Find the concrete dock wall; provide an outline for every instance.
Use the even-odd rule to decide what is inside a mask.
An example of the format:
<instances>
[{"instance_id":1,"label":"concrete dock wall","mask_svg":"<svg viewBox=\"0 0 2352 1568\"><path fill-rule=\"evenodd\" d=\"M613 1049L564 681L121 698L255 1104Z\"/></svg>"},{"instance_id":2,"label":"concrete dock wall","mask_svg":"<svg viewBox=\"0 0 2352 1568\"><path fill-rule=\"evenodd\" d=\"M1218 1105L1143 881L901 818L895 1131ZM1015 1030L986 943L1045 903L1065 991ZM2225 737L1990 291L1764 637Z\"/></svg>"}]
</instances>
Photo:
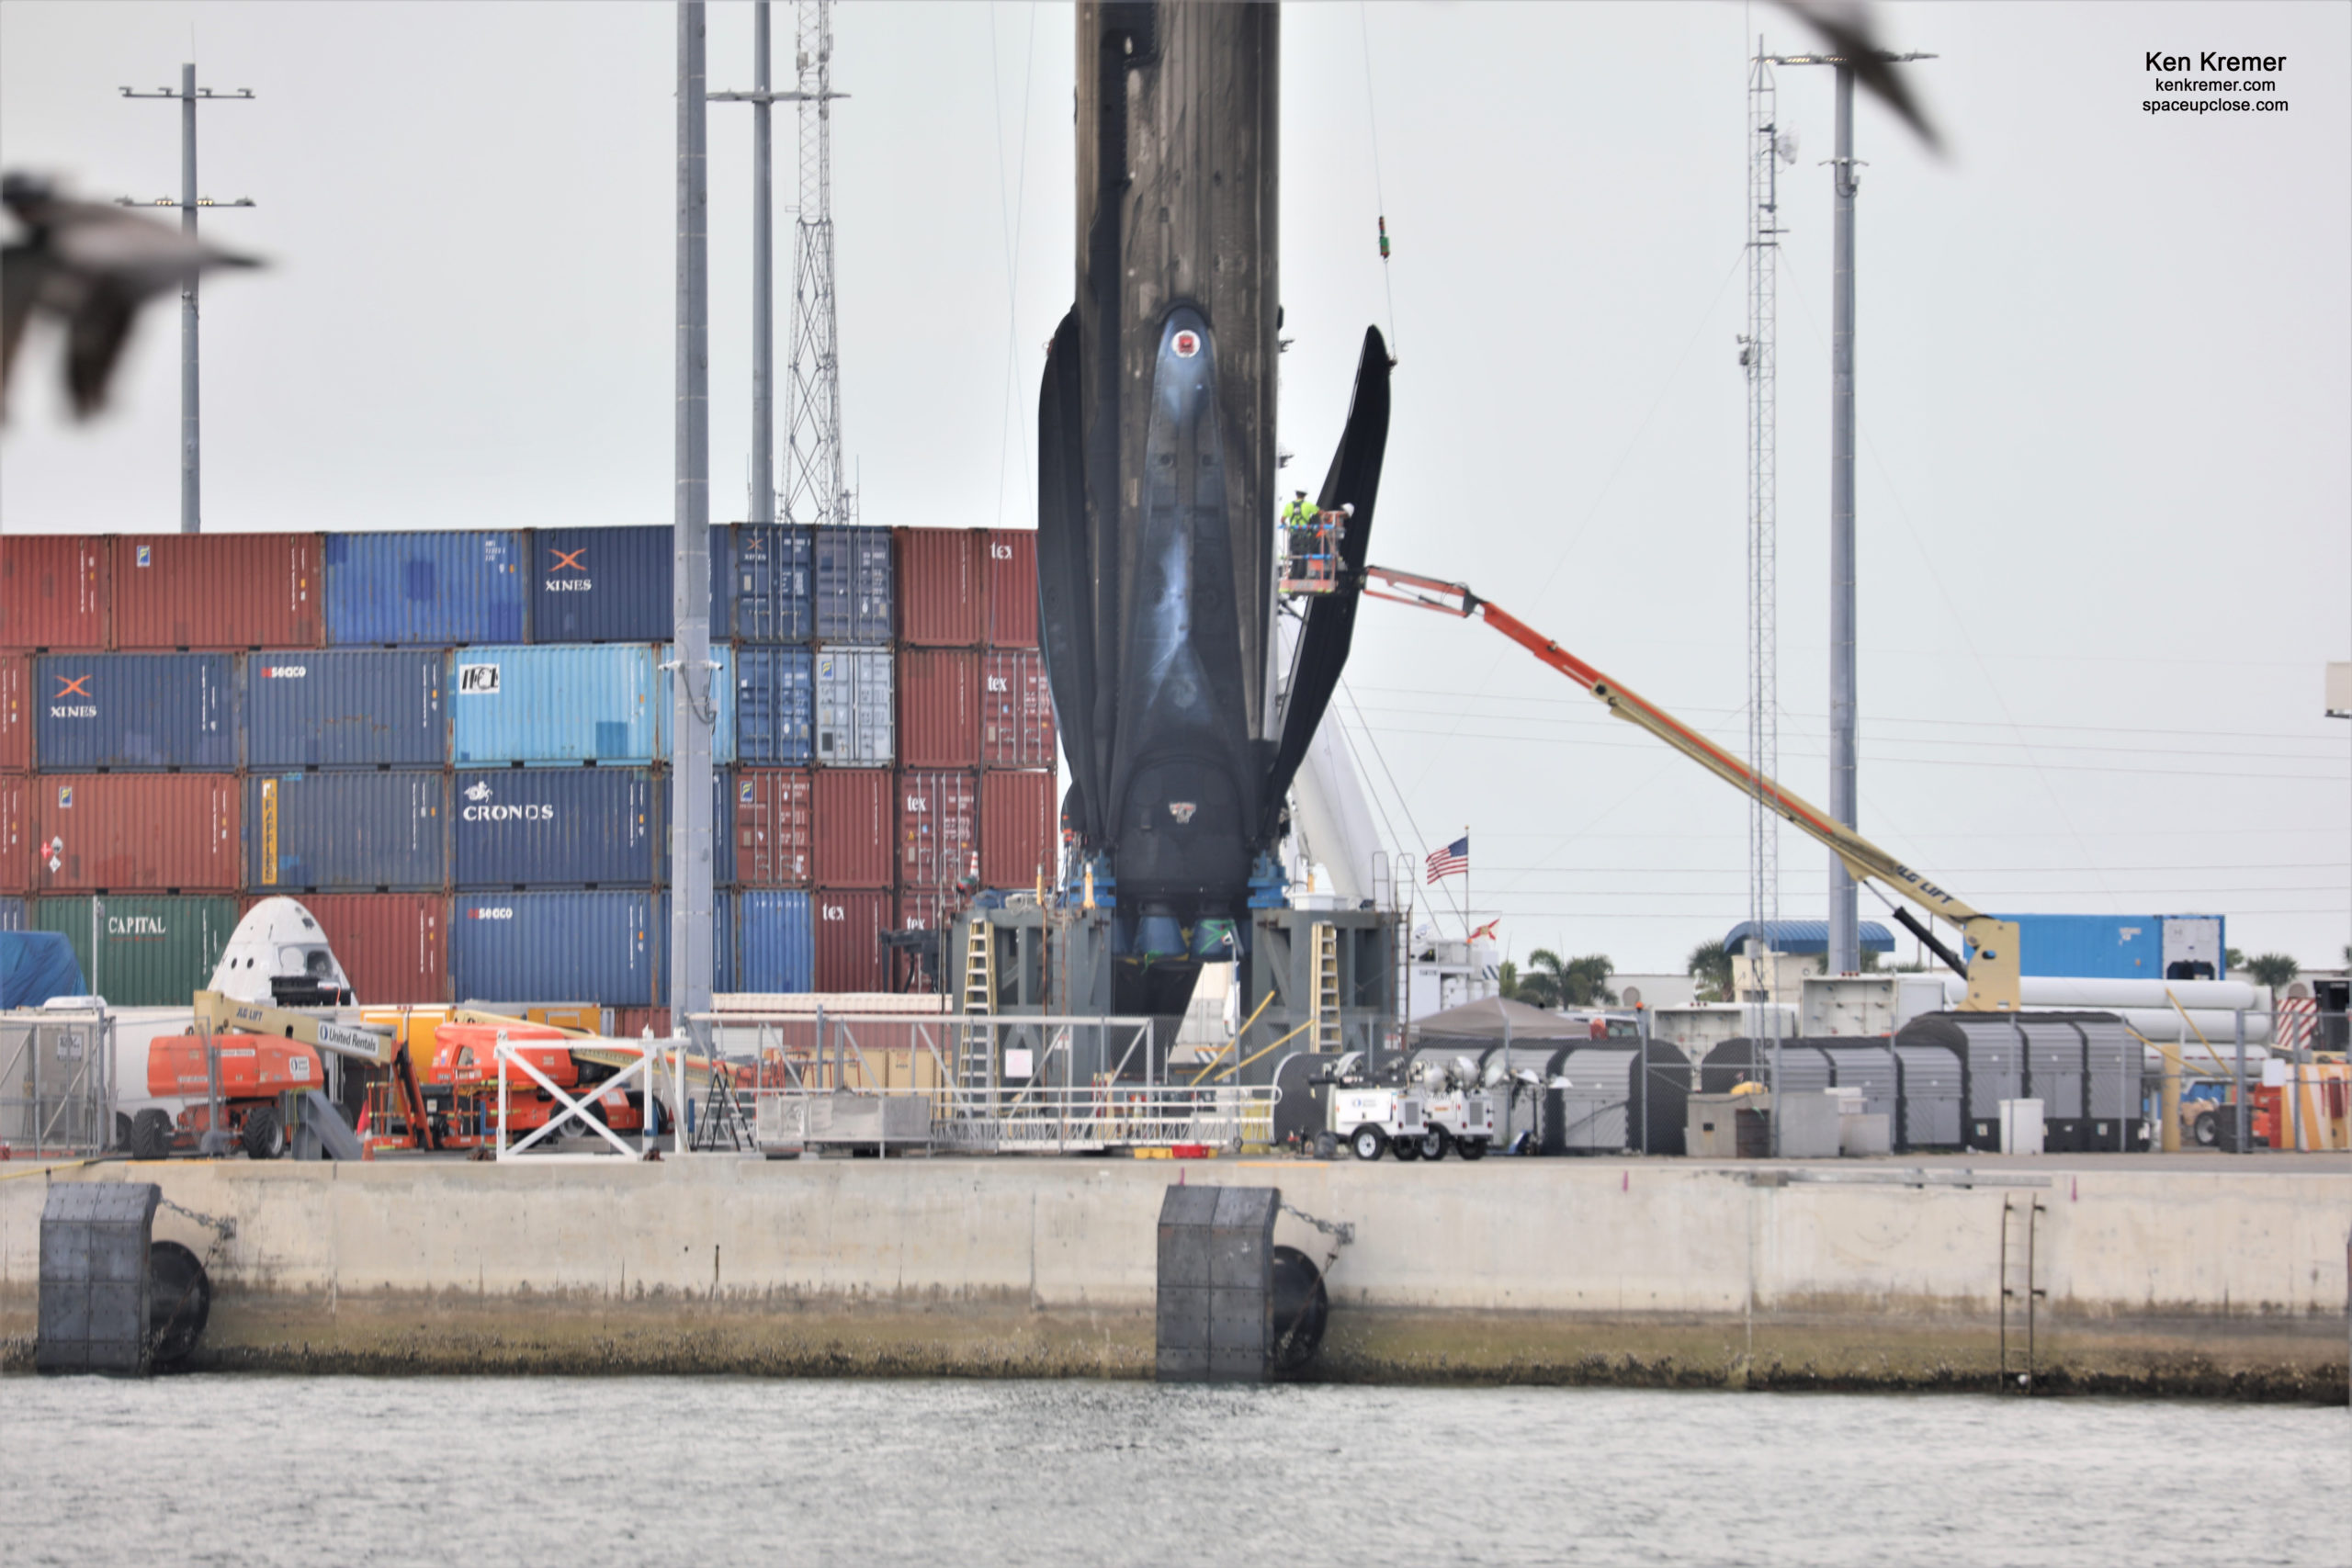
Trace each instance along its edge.
<instances>
[{"instance_id":1,"label":"concrete dock wall","mask_svg":"<svg viewBox=\"0 0 2352 1568\"><path fill-rule=\"evenodd\" d=\"M168 1201L157 1229L209 1257L218 1290L207 1364L288 1369L746 1370L1148 1375L1159 1194L1172 1180L1277 1185L1295 1210L1356 1229L1329 1272L1335 1310L1320 1375L1390 1379L1509 1379L1785 1386L1991 1386L1999 1375L2002 1206L2019 1233L2036 1199L2034 1357L2041 1386L2309 1398L2344 1395L2351 1186L2345 1173L2136 1170L2114 1161L2049 1173L2049 1187L1954 1189L1777 1180L1769 1168L1640 1161L1489 1161L1476 1167L1054 1159L770 1162L706 1158L656 1164L492 1165L414 1159L338 1165L169 1162L62 1170L54 1180L157 1179ZM8 1366L28 1362L45 1177L0 1180L0 1332ZM1285 1213L1277 1238L1322 1260L1335 1245L1301 1217ZM2010 1303L2011 1366L2025 1363L2023 1299ZM2023 1283L2022 1235L2013 1243L2011 1284ZM234 1224L227 1241L191 1214Z\"/></svg>"}]
</instances>

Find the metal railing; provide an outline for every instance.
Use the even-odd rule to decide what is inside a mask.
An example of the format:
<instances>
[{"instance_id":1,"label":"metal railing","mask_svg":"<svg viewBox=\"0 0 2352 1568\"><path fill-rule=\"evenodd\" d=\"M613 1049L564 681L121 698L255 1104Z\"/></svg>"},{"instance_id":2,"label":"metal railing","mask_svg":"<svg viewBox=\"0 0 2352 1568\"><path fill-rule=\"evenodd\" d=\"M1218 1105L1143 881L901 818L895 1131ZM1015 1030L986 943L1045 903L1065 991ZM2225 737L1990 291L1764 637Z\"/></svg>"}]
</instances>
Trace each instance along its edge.
<instances>
[{"instance_id":1,"label":"metal railing","mask_svg":"<svg viewBox=\"0 0 2352 1568\"><path fill-rule=\"evenodd\" d=\"M803 1088L752 1090L756 1104L832 1098L837 1093L861 1099L918 1100L930 1113L929 1145L963 1153L1072 1153L1193 1145L1221 1150L1272 1143L1273 1108L1280 1091L1271 1086L1187 1087L1113 1081L1080 1088L1001 1088L987 1091L904 1089L840 1090ZM764 1112L755 1112L755 1125L771 1121Z\"/></svg>"},{"instance_id":2,"label":"metal railing","mask_svg":"<svg viewBox=\"0 0 2352 1568\"><path fill-rule=\"evenodd\" d=\"M0 1142L15 1158L76 1157L97 1155L114 1143L114 1020L95 1010L84 1013L46 1011L0 1013Z\"/></svg>"}]
</instances>

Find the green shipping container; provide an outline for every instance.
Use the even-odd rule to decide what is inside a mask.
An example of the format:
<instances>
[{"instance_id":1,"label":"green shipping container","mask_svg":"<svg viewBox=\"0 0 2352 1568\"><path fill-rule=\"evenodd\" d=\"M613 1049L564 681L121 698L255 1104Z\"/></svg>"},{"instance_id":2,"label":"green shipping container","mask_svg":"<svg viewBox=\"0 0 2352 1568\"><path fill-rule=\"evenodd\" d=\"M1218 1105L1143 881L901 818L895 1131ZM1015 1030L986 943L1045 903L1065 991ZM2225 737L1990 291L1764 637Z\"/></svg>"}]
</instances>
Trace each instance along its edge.
<instances>
[{"instance_id":1,"label":"green shipping container","mask_svg":"<svg viewBox=\"0 0 2352 1568\"><path fill-rule=\"evenodd\" d=\"M208 984L239 919L234 897L110 896L39 898L33 902L31 928L65 934L92 991L116 1007L186 1006ZM94 907L96 950L93 954Z\"/></svg>"}]
</instances>

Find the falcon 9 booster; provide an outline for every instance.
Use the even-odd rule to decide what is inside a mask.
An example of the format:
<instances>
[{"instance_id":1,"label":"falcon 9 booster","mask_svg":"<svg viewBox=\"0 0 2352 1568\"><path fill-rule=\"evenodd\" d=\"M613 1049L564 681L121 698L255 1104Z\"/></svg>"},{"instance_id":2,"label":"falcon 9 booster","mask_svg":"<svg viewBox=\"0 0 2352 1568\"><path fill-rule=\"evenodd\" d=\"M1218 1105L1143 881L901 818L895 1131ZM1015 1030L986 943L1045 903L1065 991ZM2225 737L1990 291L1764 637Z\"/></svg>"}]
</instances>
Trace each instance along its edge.
<instances>
[{"instance_id":1,"label":"falcon 9 booster","mask_svg":"<svg viewBox=\"0 0 2352 1568\"><path fill-rule=\"evenodd\" d=\"M1275 467L1279 10L1274 5L1094 4L1078 8L1078 299L1052 339L1040 398L1038 542L1042 642L1072 781L1063 817L1114 917L1123 1005L1166 1011L1170 987L1132 984L1151 964L1166 962L1189 992L1185 960L1220 956L1246 941L1252 890L1271 897L1287 791L1345 661L1386 434L1390 360L1377 331L1367 330L1348 423L1318 501L1325 509L1352 508L1340 546L1341 592L1306 599L1291 667L1278 670Z\"/></svg>"}]
</instances>

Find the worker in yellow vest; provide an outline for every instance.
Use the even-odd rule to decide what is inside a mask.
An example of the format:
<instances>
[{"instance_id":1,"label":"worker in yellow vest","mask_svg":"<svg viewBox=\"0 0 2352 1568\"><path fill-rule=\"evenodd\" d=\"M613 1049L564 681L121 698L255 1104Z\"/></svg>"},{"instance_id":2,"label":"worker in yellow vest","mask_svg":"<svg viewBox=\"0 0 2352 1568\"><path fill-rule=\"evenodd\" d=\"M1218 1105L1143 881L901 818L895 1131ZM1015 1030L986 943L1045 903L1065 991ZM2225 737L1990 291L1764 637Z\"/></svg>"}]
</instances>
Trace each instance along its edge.
<instances>
[{"instance_id":1,"label":"worker in yellow vest","mask_svg":"<svg viewBox=\"0 0 2352 1568\"><path fill-rule=\"evenodd\" d=\"M1306 490L1295 491L1295 499L1284 510L1282 518L1286 533L1286 548L1290 558L1288 575L1295 580L1304 576L1306 558L1311 552L1319 517L1319 511L1308 502Z\"/></svg>"}]
</instances>

